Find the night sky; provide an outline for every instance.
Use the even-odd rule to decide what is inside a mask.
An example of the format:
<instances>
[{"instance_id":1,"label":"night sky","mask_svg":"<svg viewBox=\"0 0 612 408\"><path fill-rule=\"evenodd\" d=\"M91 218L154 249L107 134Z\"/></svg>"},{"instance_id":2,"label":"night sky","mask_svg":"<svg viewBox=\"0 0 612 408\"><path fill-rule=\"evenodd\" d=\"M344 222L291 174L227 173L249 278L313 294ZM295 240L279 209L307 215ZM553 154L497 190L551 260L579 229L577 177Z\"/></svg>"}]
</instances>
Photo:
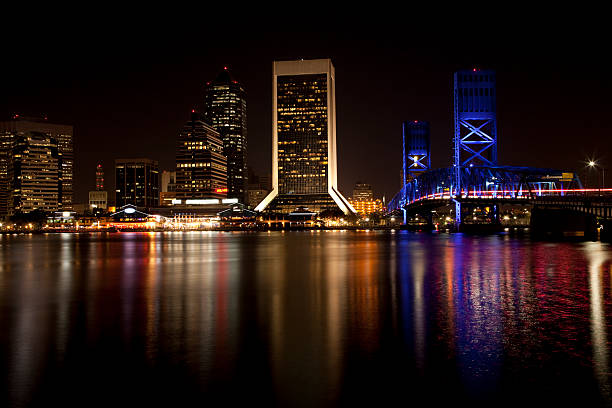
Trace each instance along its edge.
<instances>
[{"instance_id":1,"label":"night sky","mask_svg":"<svg viewBox=\"0 0 612 408\"><path fill-rule=\"evenodd\" d=\"M265 23L227 30L202 22L201 29L177 30L152 24L140 28L122 23L89 26L85 21L72 29L36 24L38 40L3 37L4 52L0 99L0 112L5 119L14 113L25 115L47 115L51 123L72 124L75 129L75 202L86 202L87 192L94 188L96 162L104 164L108 190L112 192L114 158L147 157L159 160L161 169L173 169L175 140L191 109L202 110L205 85L226 65L246 89L248 120L248 163L259 175L271 172L271 89L272 61L279 59L331 58L336 70L338 169L340 191L350 196L355 181L371 183L377 196L391 197L399 190L402 146L401 121L417 119L431 121L432 167L449 166L453 128L452 75L455 70L475 67L497 70L498 156L501 164L547 167L583 171L585 157L594 157L609 167L612 156L612 80L609 71L609 34L596 24L541 26L520 21L500 27L492 20L482 28L490 34L484 39L469 41L475 32L443 30L430 26L383 30L362 22L344 25L340 31L271 31Z\"/></svg>"}]
</instances>

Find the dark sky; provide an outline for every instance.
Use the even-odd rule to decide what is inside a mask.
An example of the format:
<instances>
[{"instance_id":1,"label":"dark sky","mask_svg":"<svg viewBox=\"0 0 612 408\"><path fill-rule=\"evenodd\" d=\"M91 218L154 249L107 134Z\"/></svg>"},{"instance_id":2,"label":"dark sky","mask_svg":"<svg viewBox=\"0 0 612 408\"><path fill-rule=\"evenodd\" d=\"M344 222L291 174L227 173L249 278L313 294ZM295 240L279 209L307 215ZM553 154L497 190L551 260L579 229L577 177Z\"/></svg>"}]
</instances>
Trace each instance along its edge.
<instances>
[{"instance_id":1,"label":"dark sky","mask_svg":"<svg viewBox=\"0 0 612 408\"><path fill-rule=\"evenodd\" d=\"M230 26L204 23L189 29L153 24L137 26L120 22L88 25L88 21L61 30L51 24L33 24L36 39L4 36L3 71L0 90L0 112L4 119L15 112L27 115L46 114L51 122L75 125L75 201L85 203L87 192L94 187L96 162L103 162L111 192L114 158L147 157L158 159L163 170L173 168L175 139L192 108L202 109L204 85L226 65L247 90L249 165L262 175L271 171L271 78L274 59L331 58L336 69L338 169L340 190L349 196L356 180L371 183L377 196L391 197L399 189L401 162L401 123L405 120L430 120L433 168L450 165L453 122L452 73L458 69L477 67L497 70L498 154L501 164L533 166L580 170L587 155L610 163L612 151L612 81L609 71L609 33L596 22L542 25L533 21L516 21L498 25L494 18L477 29L463 23L458 29L433 24L373 26L365 20L346 22L334 33L322 29L297 31L299 24L285 31L272 32L268 23Z\"/></svg>"}]
</instances>

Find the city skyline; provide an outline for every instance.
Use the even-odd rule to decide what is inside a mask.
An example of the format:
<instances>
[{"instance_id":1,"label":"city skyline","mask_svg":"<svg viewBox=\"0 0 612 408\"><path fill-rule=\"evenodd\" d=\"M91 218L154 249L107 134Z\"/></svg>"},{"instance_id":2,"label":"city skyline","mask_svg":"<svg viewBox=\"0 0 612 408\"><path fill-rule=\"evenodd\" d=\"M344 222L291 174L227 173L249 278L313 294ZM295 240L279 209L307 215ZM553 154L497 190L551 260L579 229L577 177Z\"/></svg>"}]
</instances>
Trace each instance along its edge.
<instances>
[{"instance_id":1,"label":"city skyline","mask_svg":"<svg viewBox=\"0 0 612 408\"><path fill-rule=\"evenodd\" d=\"M86 54L78 64L63 71L50 68L36 77L27 67L13 76L1 105L3 114L46 114L51 122L72 124L75 129L75 202L84 202L90 189L93 163L101 161L107 174L112 174L113 159L120 157L148 157L160 161L160 169L172 169L174 162L173 149L175 137L183 122L185 109L202 109L206 80L213 78L223 66L228 66L242 83L248 95L249 113L248 125L249 165L264 176L270 169L271 132L270 115L272 60L316 57L331 58L337 70L338 142L338 184L341 192L348 192L358 179L370 183L378 196L392 197L399 189L398 175L402 169L401 146L401 124L406 120L417 119L431 122L432 168L444 167L450 164L452 144L452 75L455 70L475 67L497 71L500 164L517 163L581 171L581 161L589 157L609 160L611 126L604 120L611 103L604 97L611 87L595 53L588 59L564 59L567 51L562 41L551 43L539 56L537 44L530 44L522 37L514 44L503 42L491 48L493 41L481 43L466 51L429 40L404 44L396 37L381 45L379 37L351 39L338 34L312 35L290 33L275 44L268 44L269 34L259 34L232 47L224 40L197 53L185 54L186 44L172 51L163 47L156 51L145 47L138 53L141 58L129 57L121 70L102 64L86 79L82 68L92 68L93 56ZM124 54L125 47L106 51L112 61ZM592 46L586 46L577 54L584 56ZM59 53L69 53L72 49L69 43ZM546 151L546 162L542 163L541 151ZM580 141L578 147L574 146L577 135ZM117 153L118 144L125 153Z\"/></svg>"}]
</instances>

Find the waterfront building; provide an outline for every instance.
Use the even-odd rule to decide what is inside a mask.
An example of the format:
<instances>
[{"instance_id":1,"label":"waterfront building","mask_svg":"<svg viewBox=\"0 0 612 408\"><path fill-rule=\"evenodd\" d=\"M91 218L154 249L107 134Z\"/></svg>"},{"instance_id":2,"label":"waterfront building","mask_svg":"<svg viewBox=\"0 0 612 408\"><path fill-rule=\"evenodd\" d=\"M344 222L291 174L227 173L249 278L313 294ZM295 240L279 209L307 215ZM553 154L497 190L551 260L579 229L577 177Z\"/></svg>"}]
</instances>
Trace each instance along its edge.
<instances>
[{"instance_id":1,"label":"waterfront building","mask_svg":"<svg viewBox=\"0 0 612 408\"><path fill-rule=\"evenodd\" d=\"M73 143L73 127L69 125L55 124L48 122L47 118L34 118L15 115L8 121L0 122L0 216L6 216L18 210L25 211L29 208L38 209L38 202L45 202L40 209L55 207L62 210L72 210L73 198L73 164L74 160ZM14 191L23 188L30 190L31 180L16 180L20 186L16 188L10 184L16 181L9 174L9 166L18 169L19 163L26 164L23 160L34 159L27 152L25 157L18 157L16 162L11 164L14 158L13 151L16 147L23 148L27 145L40 146L47 142L52 147L58 158L51 161L33 165L46 167L44 185L58 183L56 204L51 205L51 194L48 187L44 187L45 192L35 191L38 198L30 197L23 202L20 197L21 191ZM57 171L49 168L49 165L58 165ZM23 208L20 204L15 208L15 200L23 203ZM44 195L46 198L40 201L40 194ZM52 171L55 179L49 180ZM35 177L44 177L41 173ZM46 142L42 142L41 137L45 138ZM23 171L30 171L23 167Z\"/></svg>"},{"instance_id":2,"label":"waterfront building","mask_svg":"<svg viewBox=\"0 0 612 408\"><path fill-rule=\"evenodd\" d=\"M223 153L223 144L218 133L212 127L205 123L197 112L192 111L191 118L184 126L180 133L177 141L176 156L176 200L214 199L226 198L228 193L227 182L227 160Z\"/></svg>"},{"instance_id":3,"label":"waterfront building","mask_svg":"<svg viewBox=\"0 0 612 408\"><path fill-rule=\"evenodd\" d=\"M118 208L130 204L139 207L149 208L158 206L159 200L159 170L158 161L146 158L138 158L134 159L115 159L115 204Z\"/></svg>"},{"instance_id":4,"label":"waterfront building","mask_svg":"<svg viewBox=\"0 0 612 408\"><path fill-rule=\"evenodd\" d=\"M403 179L406 183L417 177L421 174L431 169L431 155L430 132L430 127L429 122L425 121L412 120L403 122L402 126L403 134Z\"/></svg>"},{"instance_id":5,"label":"waterfront building","mask_svg":"<svg viewBox=\"0 0 612 408\"><path fill-rule=\"evenodd\" d=\"M7 170L9 190L7 215L11 216L18 212L26 213L36 210L41 210L47 212L53 212L62 209L60 198L62 190L61 177L61 157L58 151L57 140L45 133L28 131L17 136L13 142L9 153L10 157Z\"/></svg>"},{"instance_id":6,"label":"waterfront building","mask_svg":"<svg viewBox=\"0 0 612 408\"><path fill-rule=\"evenodd\" d=\"M373 198L357 200L353 198L349 199L349 201L352 206L358 214L363 216L379 212L383 212L384 206L383 202L379 199L375 199Z\"/></svg>"},{"instance_id":7,"label":"waterfront building","mask_svg":"<svg viewBox=\"0 0 612 408\"><path fill-rule=\"evenodd\" d=\"M226 181L228 198L238 198L240 202L245 202L247 187L247 117L246 108L246 93L243 87L230 73L225 66L213 82L208 82L206 88L204 121L218 132L223 144L223 153L227 160L227 177Z\"/></svg>"},{"instance_id":8,"label":"waterfront building","mask_svg":"<svg viewBox=\"0 0 612 408\"><path fill-rule=\"evenodd\" d=\"M335 71L330 59L319 59L315 60L277 61L273 62L272 148L272 190L255 209L259 211L290 213L299 208L307 208L311 211L321 212L325 210L339 209L346 214L354 212L347 200L339 192L337 186L336 135Z\"/></svg>"},{"instance_id":9,"label":"waterfront building","mask_svg":"<svg viewBox=\"0 0 612 408\"><path fill-rule=\"evenodd\" d=\"M106 210L108 206L108 195L107 191L101 191L98 190L94 191L89 191L89 206L90 210L99 209Z\"/></svg>"}]
</instances>

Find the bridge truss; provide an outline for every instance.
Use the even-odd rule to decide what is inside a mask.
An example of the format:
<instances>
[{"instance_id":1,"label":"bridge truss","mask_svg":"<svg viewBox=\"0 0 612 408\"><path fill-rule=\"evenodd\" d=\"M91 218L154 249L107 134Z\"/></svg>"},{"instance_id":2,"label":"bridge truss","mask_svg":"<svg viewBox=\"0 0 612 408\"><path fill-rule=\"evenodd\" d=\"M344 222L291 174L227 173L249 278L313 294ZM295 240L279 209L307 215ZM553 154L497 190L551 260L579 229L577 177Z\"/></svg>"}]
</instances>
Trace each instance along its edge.
<instances>
[{"instance_id":1,"label":"bridge truss","mask_svg":"<svg viewBox=\"0 0 612 408\"><path fill-rule=\"evenodd\" d=\"M583 188L579 178L573 173L565 173L559 170L527 167L501 166L477 166L457 168L453 167L437 169L424 173L407 183L389 202L387 210L391 212L405 208L420 200L448 200L458 202L462 199L472 198L509 199L532 199L536 197L551 195L562 196L573 190Z\"/></svg>"}]
</instances>

